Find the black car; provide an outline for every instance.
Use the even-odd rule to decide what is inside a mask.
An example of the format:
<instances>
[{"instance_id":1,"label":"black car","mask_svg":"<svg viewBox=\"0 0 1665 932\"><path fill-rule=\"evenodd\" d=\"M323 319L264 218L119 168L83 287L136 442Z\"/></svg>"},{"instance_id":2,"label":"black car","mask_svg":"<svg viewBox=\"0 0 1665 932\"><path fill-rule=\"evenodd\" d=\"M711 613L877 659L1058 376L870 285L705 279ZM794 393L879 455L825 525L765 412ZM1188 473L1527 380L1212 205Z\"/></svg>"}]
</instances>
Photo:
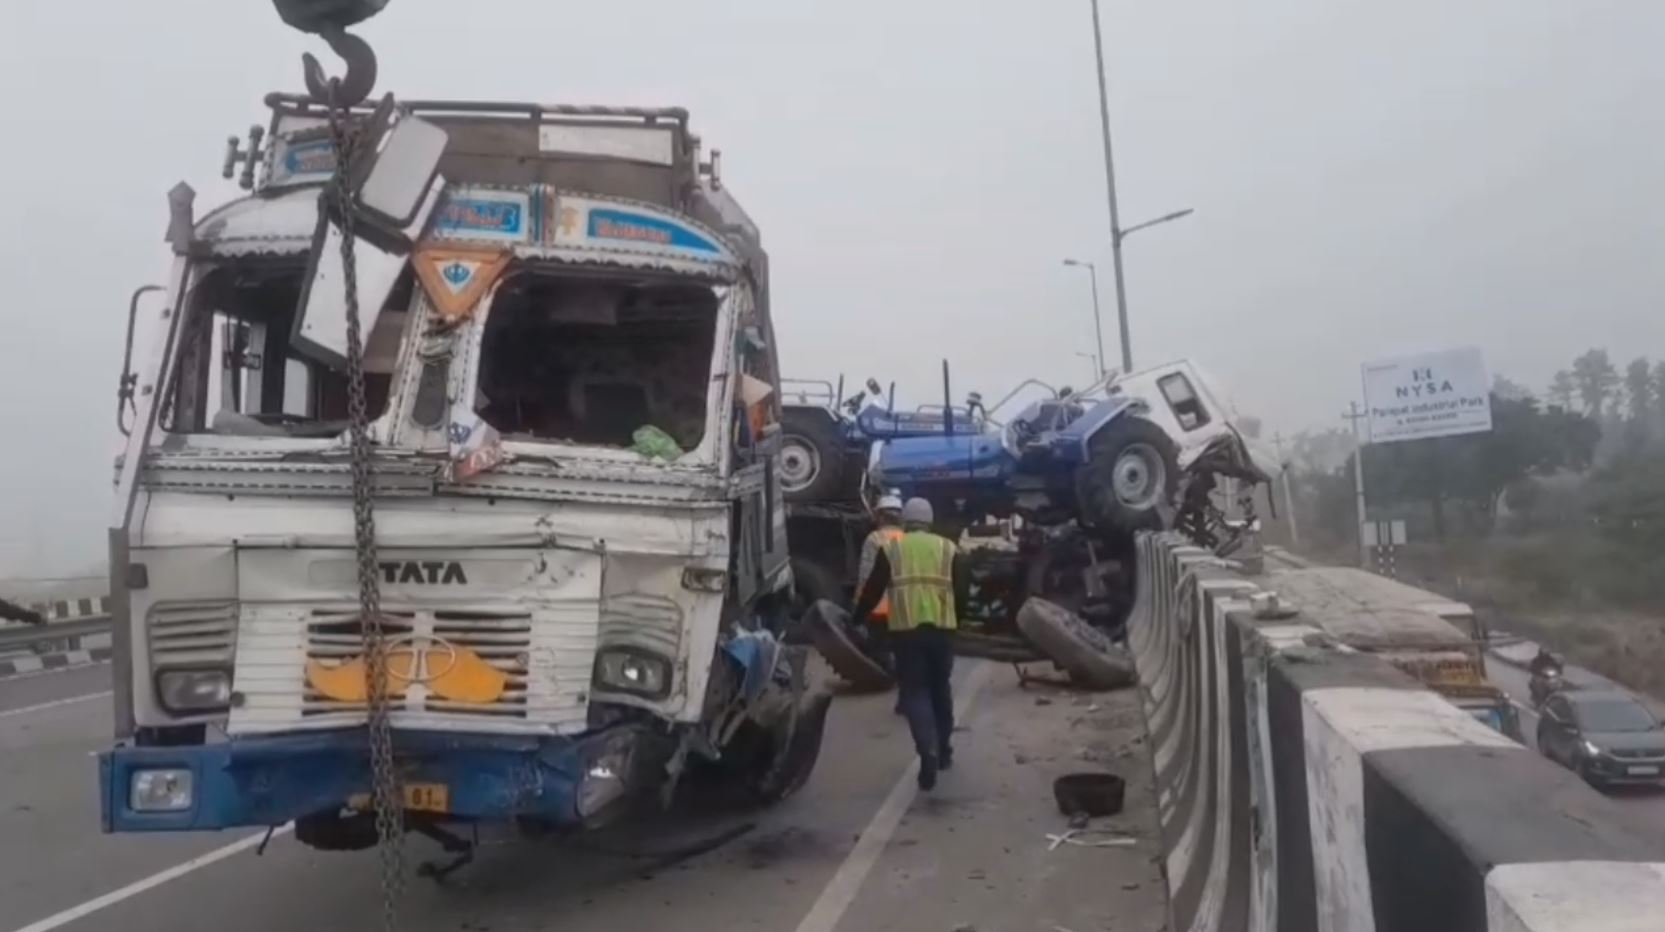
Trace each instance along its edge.
<instances>
[{"instance_id":1,"label":"black car","mask_svg":"<svg viewBox=\"0 0 1665 932\"><path fill-rule=\"evenodd\" d=\"M1630 694L1614 691L1578 691L1554 693L1545 701L1537 732L1538 745L1543 754L1575 771L1594 787L1624 784L1665 785L1665 729L1657 718Z\"/></svg>"}]
</instances>

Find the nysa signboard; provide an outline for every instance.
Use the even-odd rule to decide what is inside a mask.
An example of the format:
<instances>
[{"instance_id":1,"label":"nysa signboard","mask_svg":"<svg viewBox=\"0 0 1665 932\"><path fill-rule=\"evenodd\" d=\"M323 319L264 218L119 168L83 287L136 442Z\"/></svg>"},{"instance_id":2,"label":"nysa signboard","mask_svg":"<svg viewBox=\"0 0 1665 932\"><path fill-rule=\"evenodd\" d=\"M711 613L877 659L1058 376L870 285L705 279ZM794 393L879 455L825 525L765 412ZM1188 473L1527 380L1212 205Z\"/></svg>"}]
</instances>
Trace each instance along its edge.
<instances>
[{"instance_id":1,"label":"nysa signboard","mask_svg":"<svg viewBox=\"0 0 1665 932\"><path fill-rule=\"evenodd\" d=\"M1363 376L1370 442L1391 442L1489 431L1492 427L1488 376L1480 350L1476 347L1466 347L1370 362L1363 366Z\"/></svg>"}]
</instances>

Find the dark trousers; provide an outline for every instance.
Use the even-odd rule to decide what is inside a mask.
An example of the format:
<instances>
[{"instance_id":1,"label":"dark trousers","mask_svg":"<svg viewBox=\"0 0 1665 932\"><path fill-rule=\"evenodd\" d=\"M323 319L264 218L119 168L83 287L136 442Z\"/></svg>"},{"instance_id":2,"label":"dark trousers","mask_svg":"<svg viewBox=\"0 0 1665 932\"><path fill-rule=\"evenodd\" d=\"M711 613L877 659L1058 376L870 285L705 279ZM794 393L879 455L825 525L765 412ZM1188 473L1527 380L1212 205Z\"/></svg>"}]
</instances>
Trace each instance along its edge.
<instances>
[{"instance_id":1,"label":"dark trousers","mask_svg":"<svg viewBox=\"0 0 1665 932\"><path fill-rule=\"evenodd\" d=\"M939 755L950 748L954 725L951 677L954 657L950 632L931 626L923 626L910 631L896 632L890 636L902 709L907 721L918 753L922 757Z\"/></svg>"}]
</instances>

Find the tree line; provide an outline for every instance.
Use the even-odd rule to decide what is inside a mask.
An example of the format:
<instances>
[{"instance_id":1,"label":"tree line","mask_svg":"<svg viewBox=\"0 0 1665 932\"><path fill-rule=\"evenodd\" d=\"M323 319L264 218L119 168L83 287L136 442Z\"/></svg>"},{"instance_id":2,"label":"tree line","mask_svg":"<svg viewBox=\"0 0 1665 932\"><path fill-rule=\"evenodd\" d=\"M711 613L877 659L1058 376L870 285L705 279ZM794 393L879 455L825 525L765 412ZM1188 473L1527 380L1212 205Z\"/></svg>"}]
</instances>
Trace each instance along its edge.
<instances>
[{"instance_id":1,"label":"tree line","mask_svg":"<svg viewBox=\"0 0 1665 932\"><path fill-rule=\"evenodd\" d=\"M1370 518L1407 520L1413 541L1436 542L1454 538L1524 550L1533 542L1542 543L1542 559L1522 557L1523 572L1539 583L1554 577L1573 589L1593 579L1606 580L1597 587L1626 602L1665 594L1665 362L1636 357L1620 372L1604 349L1590 349L1574 359L1539 392L1499 375L1491 391L1493 429L1486 433L1368 445L1362 455ZM1340 427L1296 435L1282 452L1290 468L1303 533L1319 535L1338 548L1352 546L1357 534L1354 471L1358 451L1351 430Z\"/></svg>"}]
</instances>

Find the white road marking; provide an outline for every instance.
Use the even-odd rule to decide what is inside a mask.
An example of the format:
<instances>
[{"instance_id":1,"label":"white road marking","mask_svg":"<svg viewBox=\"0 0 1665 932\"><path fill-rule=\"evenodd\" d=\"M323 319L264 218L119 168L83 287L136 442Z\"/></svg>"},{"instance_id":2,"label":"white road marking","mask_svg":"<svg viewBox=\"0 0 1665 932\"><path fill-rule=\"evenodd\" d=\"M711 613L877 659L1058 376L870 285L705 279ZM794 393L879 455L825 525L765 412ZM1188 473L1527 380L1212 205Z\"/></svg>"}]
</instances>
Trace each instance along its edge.
<instances>
[{"instance_id":1,"label":"white road marking","mask_svg":"<svg viewBox=\"0 0 1665 932\"><path fill-rule=\"evenodd\" d=\"M112 690L106 690L100 692L65 698L14 709L0 711L0 719L22 715L29 713L88 701L111 696Z\"/></svg>"},{"instance_id":2,"label":"white road marking","mask_svg":"<svg viewBox=\"0 0 1665 932\"><path fill-rule=\"evenodd\" d=\"M0 683L5 683L65 673L82 671L94 667L110 665L111 660L99 660L89 662L16 673L5 676L0 676Z\"/></svg>"},{"instance_id":3,"label":"white road marking","mask_svg":"<svg viewBox=\"0 0 1665 932\"><path fill-rule=\"evenodd\" d=\"M49 932L198 870L259 846L266 839L266 832L262 831L93 899L18 929L14 932ZM274 829L273 837L285 835L292 831L294 824L290 823Z\"/></svg>"},{"instance_id":4,"label":"white road marking","mask_svg":"<svg viewBox=\"0 0 1665 932\"><path fill-rule=\"evenodd\" d=\"M863 831L852 849L797 927L795 932L832 932L856 896L866 877L884 850L918 791L915 778L919 763L916 758L903 772L882 804ZM956 721L962 720L971 704L984 685L993 664L984 662L976 665L963 683L955 705Z\"/></svg>"}]
</instances>

